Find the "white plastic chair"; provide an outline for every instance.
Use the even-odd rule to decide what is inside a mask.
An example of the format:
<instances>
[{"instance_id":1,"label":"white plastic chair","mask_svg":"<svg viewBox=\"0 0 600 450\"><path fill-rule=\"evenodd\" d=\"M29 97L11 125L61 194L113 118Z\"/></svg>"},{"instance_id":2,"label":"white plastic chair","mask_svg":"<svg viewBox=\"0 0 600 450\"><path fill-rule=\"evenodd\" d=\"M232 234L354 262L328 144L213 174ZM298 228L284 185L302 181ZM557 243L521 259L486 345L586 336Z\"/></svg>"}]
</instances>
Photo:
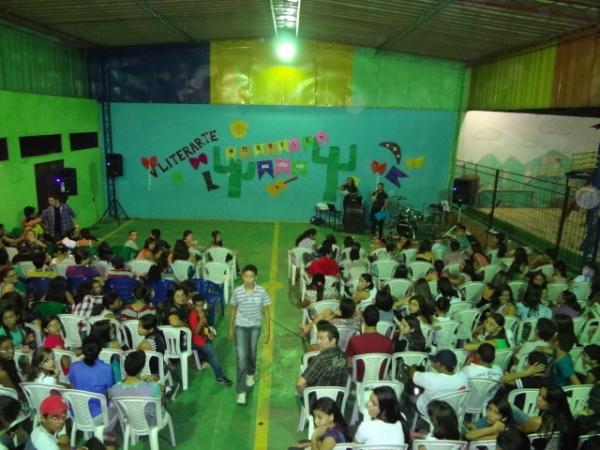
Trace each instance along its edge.
<instances>
[{"instance_id":1,"label":"white plastic chair","mask_svg":"<svg viewBox=\"0 0 600 450\"><path fill-rule=\"evenodd\" d=\"M509 392L508 399L508 403L513 407L519 409L529 417L533 417L539 415L539 409L537 405L537 399L539 395L540 389L531 389L528 388L524 389L515 389ZM522 404L522 406L517 406L517 402Z\"/></svg>"},{"instance_id":2,"label":"white plastic chair","mask_svg":"<svg viewBox=\"0 0 600 450\"><path fill-rule=\"evenodd\" d=\"M579 282L573 282L570 289L576 296L578 300L587 300L591 292L591 282L587 281L581 281Z\"/></svg>"},{"instance_id":3,"label":"white plastic chair","mask_svg":"<svg viewBox=\"0 0 600 450\"><path fill-rule=\"evenodd\" d=\"M232 273L234 278L236 274L236 252L231 249L223 247L209 247L204 251L203 255L203 259L204 263L213 262L218 262L228 264ZM228 257L230 258L228 262Z\"/></svg>"},{"instance_id":4,"label":"white plastic chair","mask_svg":"<svg viewBox=\"0 0 600 450\"><path fill-rule=\"evenodd\" d=\"M352 356L352 381L355 385L357 394L362 392L362 385L363 383L388 380L389 368L391 360L391 355L384 353L366 353ZM363 376L361 380L358 380L358 366L360 363L363 368ZM358 403L355 402L353 413L353 417L358 414Z\"/></svg>"},{"instance_id":5,"label":"white plastic chair","mask_svg":"<svg viewBox=\"0 0 600 450\"><path fill-rule=\"evenodd\" d=\"M417 248L409 248L411 249L406 249L402 251L402 255L404 255L405 261L405 265L407 265L407 266L414 261L415 261L418 250Z\"/></svg>"},{"instance_id":6,"label":"white plastic chair","mask_svg":"<svg viewBox=\"0 0 600 450\"><path fill-rule=\"evenodd\" d=\"M550 434L542 433L530 434L528 435L532 448L542 448L545 450L564 450L559 447L561 433L558 432ZM539 442L545 442L545 445Z\"/></svg>"},{"instance_id":7,"label":"white plastic chair","mask_svg":"<svg viewBox=\"0 0 600 450\"><path fill-rule=\"evenodd\" d=\"M517 330L515 337L515 341L518 345L526 341L531 341L535 340L536 336L536 331L537 318L530 318L526 319L521 319L518 325Z\"/></svg>"},{"instance_id":8,"label":"white plastic chair","mask_svg":"<svg viewBox=\"0 0 600 450\"><path fill-rule=\"evenodd\" d=\"M302 359L300 367L299 373L300 377L304 371L308 366L311 360L315 357L321 352L317 350L318 351L312 351L304 353Z\"/></svg>"},{"instance_id":9,"label":"white plastic chair","mask_svg":"<svg viewBox=\"0 0 600 450\"><path fill-rule=\"evenodd\" d=\"M371 259L377 260L380 259L381 256L387 254L387 252L386 248L379 248L370 252L369 257Z\"/></svg>"},{"instance_id":10,"label":"white plastic chair","mask_svg":"<svg viewBox=\"0 0 600 450\"><path fill-rule=\"evenodd\" d=\"M496 450L497 447L496 440L481 440L479 441L472 441L470 442L468 450Z\"/></svg>"},{"instance_id":11,"label":"white plastic chair","mask_svg":"<svg viewBox=\"0 0 600 450\"><path fill-rule=\"evenodd\" d=\"M498 365L503 371L506 371L509 363L513 355L514 351L512 348L508 348L504 349L500 349L495 351L495 357L494 364Z\"/></svg>"},{"instance_id":12,"label":"white plastic chair","mask_svg":"<svg viewBox=\"0 0 600 450\"><path fill-rule=\"evenodd\" d=\"M340 401L339 407L343 415L344 413L349 392L348 387L332 386L315 386L313 387L307 387L303 392L303 398L298 427L298 432L302 432L305 428L307 423L309 424L309 438L312 434L311 423L313 422L310 413L311 398L314 401L320 398L329 398L337 402Z\"/></svg>"},{"instance_id":13,"label":"white plastic chair","mask_svg":"<svg viewBox=\"0 0 600 450\"><path fill-rule=\"evenodd\" d=\"M554 274L554 268L553 264L547 264L540 266L530 272L535 272L540 271L545 275L547 279L550 279Z\"/></svg>"},{"instance_id":14,"label":"white plastic chair","mask_svg":"<svg viewBox=\"0 0 600 450\"><path fill-rule=\"evenodd\" d=\"M159 450L161 446L159 445L158 432L168 425L170 435L171 445L176 448L176 442L173 423L169 412L163 409L162 404L160 399L149 397L132 397L117 397L113 399L118 408L124 427L123 445L125 450L128 450L130 441L135 442L139 436L149 436L151 450ZM157 424L152 425L148 422L146 414L146 406L151 405L155 408Z\"/></svg>"},{"instance_id":15,"label":"white plastic chair","mask_svg":"<svg viewBox=\"0 0 600 450\"><path fill-rule=\"evenodd\" d=\"M56 385L28 382L22 382L20 385L34 414L33 419L33 429L39 424L39 416L38 412L41 402L52 393L52 391L62 392L65 388L60 385Z\"/></svg>"},{"instance_id":16,"label":"white plastic chair","mask_svg":"<svg viewBox=\"0 0 600 450\"><path fill-rule=\"evenodd\" d=\"M220 285L223 285L225 302L228 303L233 285L232 286L233 281L229 265L223 263L211 262L204 265L202 269L202 274L204 279L208 280Z\"/></svg>"},{"instance_id":17,"label":"white plastic chair","mask_svg":"<svg viewBox=\"0 0 600 450\"><path fill-rule=\"evenodd\" d=\"M104 430L112 428L118 419L117 414L110 418L109 417L106 397L101 394L72 389L67 389L62 391L62 395L69 405L73 419L70 438L70 443L71 447L76 447L76 437L77 431L82 431L87 440L93 436L103 442L104 440ZM89 407L89 401L93 399L97 400L100 404L101 411L99 419L92 416Z\"/></svg>"},{"instance_id":18,"label":"white plastic chair","mask_svg":"<svg viewBox=\"0 0 600 450\"><path fill-rule=\"evenodd\" d=\"M386 283L390 290L390 294L396 299L403 298L412 286L412 281L408 279L393 279L386 282Z\"/></svg>"},{"instance_id":19,"label":"white plastic chair","mask_svg":"<svg viewBox=\"0 0 600 450\"><path fill-rule=\"evenodd\" d=\"M463 424L466 408L466 403L471 391L470 389L465 389L465 390L443 394L435 397L433 399L447 402L454 410L457 416L459 425L459 430L462 430Z\"/></svg>"},{"instance_id":20,"label":"white plastic chair","mask_svg":"<svg viewBox=\"0 0 600 450\"><path fill-rule=\"evenodd\" d=\"M581 330L577 336L581 344L587 344L600 342L600 319L594 318L586 321L584 325Z\"/></svg>"},{"instance_id":21,"label":"white plastic chair","mask_svg":"<svg viewBox=\"0 0 600 450\"><path fill-rule=\"evenodd\" d=\"M18 394L16 390L8 387L0 386L0 396L7 396L16 400L19 400Z\"/></svg>"},{"instance_id":22,"label":"white plastic chair","mask_svg":"<svg viewBox=\"0 0 600 450\"><path fill-rule=\"evenodd\" d=\"M464 441L448 440L437 440L433 441L427 440L413 440L412 450L419 450L423 448L427 450L464 450L468 447L468 442Z\"/></svg>"},{"instance_id":23,"label":"white plastic chair","mask_svg":"<svg viewBox=\"0 0 600 450\"><path fill-rule=\"evenodd\" d=\"M399 265L397 261L391 260L378 260L373 262L371 266L371 271L380 283L386 281L393 279L396 268Z\"/></svg>"},{"instance_id":24,"label":"white plastic chair","mask_svg":"<svg viewBox=\"0 0 600 450\"><path fill-rule=\"evenodd\" d=\"M302 323L304 324L308 323L309 319L309 311L311 308L315 315L315 316L327 310L331 310L331 311L335 312L339 310L339 304L340 304L339 300L321 300L323 301L316 302L312 304L308 307L303 309L303 314Z\"/></svg>"},{"instance_id":25,"label":"white plastic chair","mask_svg":"<svg viewBox=\"0 0 600 450\"><path fill-rule=\"evenodd\" d=\"M514 257L502 257L504 258L499 258L498 261L500 264L507 268L510 268L515 259Z\"/></svg>"},{"instance_id":26,"label":"white plastic chair","mask_svg":"<svg viewBox=\"0 0 600 450\"><path fill-rule=\"evenodd\" d=\"M451 317L457 312L466 310L473 309L473 307L471 303L464 301L460 302L450 304L448 312L448 316Z\"/></svg>"},{"instance_id":27,"label":"white plastic chair","mask_svg":"<svg viewBox=\"0 0 600 450\"><path fill-rule=\"evenodd\" d=\"M383 381L379 381L365 382L361 384L361 389L356 391L356 404L358 407L353 409L353 414L350 423L355 424L361 416L367 420L368 414L367 403L373 390L376 388L385 386L393 389L399 402L404 389L403 383L395 380L389 381L388 379Z\"/></svg>"},{"instance_id":28,"label":"white plastic chair","mask_svg":"<svg viewBox=\"0 0 600 450\"><path fill-rule=\"evenodd\" d=\"M439 348L451 348L455 346L457 341L457 331L461 324L457 321L450 320L437 323L436 327L440 327L434 331L434 344Z\"/></svg>"},{"instance_id":29,"label":"white plastic chair","mask_svg":"<svg viewBox=\"0 0 600 450\"><path fill-rule=\"evenodd\" d=\"M495 248L494 249L490 249L486 254L486 256L490 264L496 264L499 258L498 257L498 253L499 249Z\"/></svg>"},{"instance_id":30,"label":"white plastic chair","mask_svg":"<svg viewBox=\"0 0 600 450\"><path fill-rule=\"evenodd\" d=\"M62 383L69 383L69 379L63 372L62 367L62 362L64 357L68 362L69 368L74 362L78 360L78 356L72 351L55 348L53 350L55 365L58 375L58 381Z\"/></svg>"},{"instance_id":31,"label":"white plastic chair","mask_svg":"<svg viewBox=\"0 0 600 450\"><path fill-rule=\"evenodd\" d=\"M170 326L159 326L159 328L163 333L166 343L166 349L164 355L165 360L174 359L180 359L182 376L182 385L184 391L188 389L188 358L193 355L193 351L191 341L192 334L190 329L186 328L178 328ZM181 345L181 340L182 334L184 339L184 346Z\"/></svg>"},{"instance_id":32,"label":"white plastic chair","mask_svg":"<svg viewBox=\"0 0 600 450\"><path fill-rule=\"evenodd\" d=\"M141 372L140 371L140 376L154 376L158 377L157 383L162 385L166 385L167 381L171 378L169 373L165 371L165 358L163 354L158 352L145 350L144 352L145 356L145 364ZM156 367L158 368L158 372L151 370L151 366L154 359L157 362ZM124 353L124 357L126 358L128 354L136 350L132 350Z\"/></svg>"},{"instance_id":33,"label":"white plastic chair","mask_svg":"<svg viewBox=\"0 0 600 450\"><path fill-rule=\"evenodd\" d=\"M428 282L429 289L434 298L438 296L439 293L438 288L438 282L433 280Z\"/></svg>"},{"instance_id":34,"label":"white plastic chair","mask_svg":"<svg viewBox=\"0 0 600 450\"><path fill-rule=\"evenodd\" d=\"M65 277L66 279L66 271L69 266L74 264L74 261L70 260L65 260L64 262L52 264L51 263L50 267L56 274L58 276Z\"/></svg>"},{"instance_id":35,"label":"white plastic chair","mask_svg":"<svg viewBox=\"0 0 600 450\"><path fill-rule=\"evenodd\" d=\"M468 385L471 391L467 399L465 407L466 414L472 415L472 422L474 422L484 415L487 405L487 399L491 398L493 394L500 386L499 381L488 378L468 378Z\"/></svg>"},{"instance_id":36,"label":"white plastic chair","mask_svg":"<svg viewBox=\"0 0 600 450\"><path fill-rule=\"evenodd\" d=\"M415 366L426 365L428 361L428 354L424 352L418 352L407 351L403 352L397 352L392 355L391 362L391 369L390 371L392 380L397 380L400 371L403 366Z\"/></svg>"},{"instance_id":37,"label":"white plastic chair","mask_svg":"<svg viewBox=\"0 0 600 450\"><path fill-rule=\"evenodd\" d=\"M408 266L409 272L413 281L415 281L425 276L429 271L433 269L433 265L431 263L424 261L414 261L406 265Z\"/></svg>"},{"instance_id":38,"label":"white plastic chair","mask_svg":"<svg viewBox=\"0 0 600 450\"><path fill-rule=\"evenodd\" d=\"M344 276L349 280L358 280L363 273L369 273L369 268L368 264L365 263L364 265L356 266L351 268L344 272Z\"/></svg>"},{"instance_id":39,"label":"white plastic chair","mask_svg":"<svg viewBox=\"0 0 600 450\"><path fill-rule=\"evenodd\" d=\"M464 292L463 297L468 304L475 305L481 300L481 295L485 285L485 283L477 281L473 281L466 283L461 286L461 290Z\"/></svg>"},{"instance_id":40,"label":"white plastic chair","mask_svg":"<svg viewBox=\"0 0 600 450\"><path fill-rule=\"evenodd\" d=\"M360 334L360 330L356 327L351 325L341 325L337 327L340 337L338 344L338 346L341 350L345 352L351 338L356 335Z\"/></svg>"},{"instance_id":41,"label":"white plastic chair","mask_svg":"<svg viewBox=\"0 0 600 450\"><path fill-rule=\"evenodd\" d=\"M312 255L314 253L313 250L303 247L297 247L288 251L288 277L291 281L292 286L295 285L296 275L297 274L301 276L305 266L304 261L304 254Z\"/></svg>"},{"instance_id":42,"label":"white plastic chair","mask_svg":"<svg viewBox=\"0 0 600 450\"><path fill-rule=\"evenodd\" d=\"M147 274L154 262L143 259L135 259L127 262L127 264L133 273L135 277L139 277Z\"/></svg>"},{"instance_id":43,"label":"white plastic chair","mask_svg":"<svg viewBox=\"0 0 600 450\"><path fill-rule=\"evenodd\" d=\"M34 334L35 339L36 347L37 348L41 347L43 342L42 334L40 328L33 323L25 322L23 325L24 328L30 331Z\"/></svg>"},{"instance_id":44,"label":"white plastic chair","mask_svg":"<svg viewBox=\"0 0 600 450\"><path fill-rule=\"evenodd\" d=\"M426 348L431 348L436 330L435 330L434 326L425 324L420 325L423 336L424 334L425 340Z\"/></svg>"},{"instance_id":45,"label":"white plastic chair","mask_svg":"<svg viewBox=\"0 0 600 450\"><path fill-rule=\"evenodd\" d=\"M459 311L451 316L453 320L458 321L460 325L457 331L457 338L461 340L469 340L472 338L474 330L477 325L481 312L475 309L469 309L467 310Z\"/></svg>"},{"instance_id":46,"label":"white plastic chair","mask_svg":"<svg viewBox=\"0 0 600 450\"><path fill-rule=\"evenodd\" d=\"M96 316L92 316L85 319L90 326L90 330L94 323L102 321L109 321L112 329L114 333L115 338L121 347L127 344L126 340L124 338L124 333L122 330L122 323L115 319Z\"/></svg>"},{"instance_id":47,"label":"white plastic chair","mask_svg":"<svg viewBox=\"0 0 600 450\"><path fill-rule=\"evenodd\" d=\"M80 332L89 333L90 326L84 317L71 314L59 314L57 317L61 323L64 334L65 348L80 348L82 345L82 341Z\"/></svg>"},{"instance_id":48,"label":"white plastic chair","mask_svg":"<svg viewBox=\"0 0 600 450\"><path fill-rule=\"evenodd\" d=\"M568 289L568 284L560 282L554 283L547 283L547 302L555 303L558 298L562 293L564 291Z\"/></svg>"},{"instance_id":49,"label":"white plastic chair","mask_svg":"<svg viewBox=\"0 0 600 450\"><path fill-rule=\"evenodd\" d=\"M112 361L116 358L118 362L122 378L125 376L124 363L125 355L121 350L104 348L101 351L98 357L98 359L106 363L107 365L112 366ZM115 383L116 382L122 381L115 379Z\"/></svg>"},{"instance_id":50,"label":"white plastic chair","mask_svg":"<svg viewBox=\"0 0 600 450\"><path fill-rule=\"evenodd\" d=\"M588 318L584 315L580 315L582 316L575 317L571 320L573 320L574 329L574 333L576 336L580 334Z\"/></svg>"},{"instance_id":51,"label":"white plastic chair","mask_svg":"<svg viewBox=\"0 0 600 450\"><path fill-rule=\"evenodd\" d=\"M30 365L32 360L33 351L26 352L19 350L14 350L14 355L13 359L15 363L18 373L22 381L26 381L26 373L25 373L27 369Z\"/></svg>"},{"instance_id":52,"label":"white plastic chair","mask_svg":"<svg viewBox=\"0 0 600 450\"><path fill-rule=\"evenodd\" d=\"M195 266L190 261L182 260L175 260L170 265L175 280L179 282L187 280L193 277L196 271Z\"/></svg>"},{"instance_id":53,"label":"white plastic chair","mask_svg":"<svg viewBox=\"0 0 600 450\"><path fill-rule=\"evenodd\" d=\"M376 325L376 329L379 334L386 336L391 339L394 331L396 327L395 323L387 321L378 321Z\"/></svg>"},{"instance_id":54,"label":"white plastic chair","mask_svg":"<svg viewBox=\"0 0 600 450\"><path fill-rule=\"evenodd\" d=\"M139 335L138 329L139 325L139 320L126 320L121 323L121 327L124 334L125 339L125 343L127 347L133 350L137 349L138 345L144 340L143 336Z\"/></svg>"},{"instance_id":55,"label":"white plastic chair","mask_svg":"<svg viewBox=\"0 0 600 450\"><path fill-rule=\"evenodd\" d=\"M561 389L567 394L567 399L571 413L575 416L587 408L588 401L590 392L593 386L592 384L585 384L583 385L577 385L565 386Z\"/></svg>"},{"instance_id":56,"label":"white plastic chair","mask_svg":"<svg viewBox=\"0 0 600 450\"><path fill-rule=\"evenodd\" d=\"M461 270L461 264L459 263L453 263L446 265L444 268L444 272L448 273L450 275L456 276L460 274Z\"/></svg>"},{"instance_id":57,"label":"white plastic chair","mask_svg":"<svg viewBox=\"0 0 600 450\"><path fill-rule=\"evenodd\" d=\"M520 321L520 318L517 316L506 316L505 314L504 318L505 322L504 327L508 339L510 331L510 336L509 343L511 346L515 346L515 338Z\"/></svg>"},{"instance_id":58,"label":"white plastic chair","mask_svg":"<svg viewBox=\"0 0 600 450\"><path fill-rule=\"evenodd\" d=\"M494 264L490 264L479 269L479 272L483 273L483 278L482 282L485 284L490 283L497 273L501 270L502 270L502 266L500 265Z\"/></svg>"},{"instance_id":59,"label":"white plastic chair","mask_svg":"<svg viewBox=\"0 0 600 450\"><path fill-rule=\"evenodd\" d=\"M511 289L514 298L516 302L520 301L521 300L526 288L527 284L525 281L522 281L519 280L515 281L511 281L508 283Z\"/></svg>"},{"instance_id":60,"label":"white plastic chair","mask_svg":"<svg viewBox=\"0 0 600 450\"><path fill-rule=\"evenodd\" d=\"M450 348L450 349L455 355L457 359L457 370L460 370L465 364L470 354L471 353L463 349Z\"/></svg>"}]
</instances>

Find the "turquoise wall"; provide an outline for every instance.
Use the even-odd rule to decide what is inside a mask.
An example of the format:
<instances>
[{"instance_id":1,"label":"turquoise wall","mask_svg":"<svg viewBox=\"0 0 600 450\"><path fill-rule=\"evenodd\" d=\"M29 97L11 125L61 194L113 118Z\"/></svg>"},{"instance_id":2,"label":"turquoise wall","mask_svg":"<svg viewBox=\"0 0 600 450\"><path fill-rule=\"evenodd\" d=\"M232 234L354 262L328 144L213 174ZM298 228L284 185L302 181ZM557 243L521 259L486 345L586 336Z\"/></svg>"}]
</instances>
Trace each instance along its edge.
<instances>
[{"instance_id":1,"label":"turquoise wall","mask_svg":"<svg viewBox=\"0 0 600 450\"><path fill-rule=\"evenodd\" d=\"M446 111L341 108L142 104L114 103L112 107L114 151L124 155L124 176L117 181L118 198L129 216L144 218L194 218L305 221L313 214L315 202L333 200L340 208L342 195L337 187L350 175L358 176L360 192L367 197L378 180L384 183L388 194L406 196L408 206L425 209L428 204L437 201L448 186L448 171L455 135L456 112ZM268 187L278 180L287 180L295 176L299 178L284 186L288 188L274 197L269 194ZM380 146L382 142L394 142L400 147L400 163L389 149ZM391 182L398 180L400 187Z\"/></svg>"}]
</instances>

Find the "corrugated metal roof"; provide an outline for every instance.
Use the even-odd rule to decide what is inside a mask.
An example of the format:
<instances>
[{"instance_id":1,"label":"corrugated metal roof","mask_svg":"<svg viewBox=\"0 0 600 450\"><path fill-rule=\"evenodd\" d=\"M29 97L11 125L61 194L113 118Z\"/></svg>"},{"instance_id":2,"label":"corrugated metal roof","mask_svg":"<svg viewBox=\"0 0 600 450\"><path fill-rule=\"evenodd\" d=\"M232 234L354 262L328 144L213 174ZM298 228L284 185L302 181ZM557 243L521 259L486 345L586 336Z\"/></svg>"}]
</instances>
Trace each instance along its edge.
<instances>
[{"instance_id":1,"label":"corrugated metal roof","mask_svg":"<svg viewBox=\"0 0 600 450\"><path fill-rule=\"evenodd\" d=\"M469 62L478 61L532 45L536 45L600 25L600 0L302 0L300 6L299 38L343 43L389 51L399 51ZM115 46L197 42L210 40L244 38L270 38L274 35L270 0L0 0L0 18L48 33L71 37L81 46ZM294 0L272 0L277 12Z\"/></svg>"}]
</instances>

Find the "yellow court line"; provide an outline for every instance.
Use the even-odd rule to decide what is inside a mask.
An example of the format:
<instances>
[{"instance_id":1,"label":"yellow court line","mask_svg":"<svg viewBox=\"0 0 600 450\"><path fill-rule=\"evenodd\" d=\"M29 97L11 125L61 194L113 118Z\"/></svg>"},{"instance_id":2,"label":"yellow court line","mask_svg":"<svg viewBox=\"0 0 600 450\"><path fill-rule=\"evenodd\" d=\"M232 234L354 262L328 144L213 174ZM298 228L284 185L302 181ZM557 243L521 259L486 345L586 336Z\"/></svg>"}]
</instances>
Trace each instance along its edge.
<instances>
[{"instance_id":1,"label":"yellow court line","mask_svg":"<svg viewBox=\"0 0 600 450\"><path fill-rule=\"evenodd\" d=\"M114 234L119 231L127 225L131 224L130 223L135 221L135 219L128 219L128 220L111 232L104 236L99 239L101 241L105 241L106 239Z\"/></svg>"},{"instance_id":2,"label":"yellow court line","mask_svg":"<svg viewBox=\"0 0 600 450\"><path fill-rule=\"evenodd\" d=\"M275 221L274 225L269 276L269 281L263 285L267 290L272 301L270 308L271 322L271 332L269 344L263 345L261 356L261 372L257 405L257 409L254 444L254 450L266 450L268 446L269 416L271 391L273 351L274 345L275 331L272 325L274 323L276 306L276 291L282 287L277 281L278 269L278 251L280 231L280 223Z\"/></svg>"}]
</instances>

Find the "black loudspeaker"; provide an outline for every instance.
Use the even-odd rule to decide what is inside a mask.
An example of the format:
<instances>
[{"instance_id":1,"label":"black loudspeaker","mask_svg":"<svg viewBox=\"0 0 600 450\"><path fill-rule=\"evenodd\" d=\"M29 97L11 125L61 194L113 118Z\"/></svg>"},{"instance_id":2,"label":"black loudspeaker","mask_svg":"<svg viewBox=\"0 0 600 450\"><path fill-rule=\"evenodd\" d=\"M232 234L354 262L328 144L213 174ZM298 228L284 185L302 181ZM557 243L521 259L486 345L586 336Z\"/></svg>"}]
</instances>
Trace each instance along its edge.
<instances>
[{"instance_id":1,"label":"black loudspeaker","mask_svg":"<svg viewBox=\"0 0 600 450\"><path fill-rule=\"evenodd\" d=\"M64 168L53 177L53 181L56 186L57 190L62 194L69 196L77 195L77 174L76 169L72 168Z\"/></svg>"},{"instance_id":2,"label":"black loudspeaker","mask_svg":"<svg viewBox=\"0 0 600 450\"><path fill-rule=\"evenodd\" d=\"M345 209L343 216L343 231L349 233L353 233L360 234L364 233L365 224L364 217L364 209Z\"/></svg>"},{"instance_id":3,"label":"black loudspeaker","mask_svg":"<svg viewBox=\"0 0 600 450\"><path fill-rule=\"evenodd\" d=\"M479 188L479 181L476 179L458 178L454 180L452 196L452 202L458 204L473 205L476 201Z\"/></svg>"},{"instance_id":4,"label":"black loudspeaker","mask_svg":"<svg viewBox=\"0 0 600 450\"><path fill-rule=\"evenodd\" d=\"M112 153L108 153L110 154L106 154L106 163L107 175L110 177L119 177L123 175L123 161L122 154Z\"/></svg>"}]
</instances>

